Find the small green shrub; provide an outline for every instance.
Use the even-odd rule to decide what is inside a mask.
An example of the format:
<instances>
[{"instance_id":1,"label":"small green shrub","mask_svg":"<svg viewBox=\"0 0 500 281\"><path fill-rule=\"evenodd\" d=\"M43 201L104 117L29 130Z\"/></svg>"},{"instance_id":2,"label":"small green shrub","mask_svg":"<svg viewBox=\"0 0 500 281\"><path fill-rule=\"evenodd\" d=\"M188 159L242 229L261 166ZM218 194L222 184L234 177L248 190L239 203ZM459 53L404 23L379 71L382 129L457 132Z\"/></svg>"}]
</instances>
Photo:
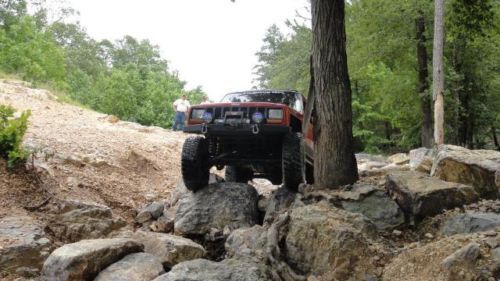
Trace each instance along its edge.
<instances>
[{"instance_id":1,"label":"small green shrub","mask_svg":"<svg viewBox=\"0 0 500 281\"><path fill-rule=\"evenodd\" d=\"M29 154L28 152L22 149L21 144L28 125L28 119L31 113L29 110L22 113L19 118L14 118L15 109L9 106L0 105L0 156L8 161L8 167L11 168L20 162L26 160Z\"/></svg>"}]
</instances>

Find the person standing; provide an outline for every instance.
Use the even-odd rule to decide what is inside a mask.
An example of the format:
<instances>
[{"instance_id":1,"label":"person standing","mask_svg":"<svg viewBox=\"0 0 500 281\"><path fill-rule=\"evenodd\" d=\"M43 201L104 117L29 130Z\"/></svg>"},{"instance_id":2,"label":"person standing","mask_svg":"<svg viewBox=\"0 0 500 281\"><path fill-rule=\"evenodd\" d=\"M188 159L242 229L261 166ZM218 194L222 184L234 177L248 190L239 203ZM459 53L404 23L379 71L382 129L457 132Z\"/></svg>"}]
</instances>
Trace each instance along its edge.
<instances>
[{"instance_id":1,"label":"person standing","mask_svg":"<svg viewBox=\"0 0 500 281\"><path fill-rule=\"evenodd\" d=\"M185 119L187 113L190 107L190 104L185 94L180 97L182 98L176 100L173 104L173 105L175 112L175 119L174 123L173 128L174 131L178 130L182 131L184 127Z\"/></svg>"}]
</instances>

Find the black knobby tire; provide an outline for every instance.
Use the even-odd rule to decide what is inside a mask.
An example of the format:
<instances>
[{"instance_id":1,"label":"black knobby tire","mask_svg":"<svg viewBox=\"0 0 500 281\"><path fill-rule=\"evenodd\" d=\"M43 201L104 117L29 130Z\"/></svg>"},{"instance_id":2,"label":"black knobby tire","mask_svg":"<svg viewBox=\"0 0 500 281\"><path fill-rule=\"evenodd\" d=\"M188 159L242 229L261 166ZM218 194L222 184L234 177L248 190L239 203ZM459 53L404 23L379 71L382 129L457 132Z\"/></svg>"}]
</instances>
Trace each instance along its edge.
<instances>
[{"instance_id":1,"label":"black knobby tire","mask_svg":"<svg viewBox=\"0 0 500 281\"><path fill-rule=\"evenodd\" d=\"M187 138L183 145L181 163L183 180L186 188L194 192L208 185L209 179L208 151L208 144L206 138L199 136L193 136Z\"/></svg>"},{"instance_id":2,"label":"black knobby tire","mask_svg":"<svg viewBox=\"0 0 500 281\"><path fill-rule=\"evenodd\" d=\"M240 167L232 165L227 165L225 169L225 181L228 182L233 182L246 183L253 178L253 172L251 169L247 168Z\"/></svg>"},{"instance_id":3,"label":"black knobby tire","mask_svg":"<svg viewBox=\"0 0 500 281\"><path fill-rule=\"evenodd\" d=\"M293 191L297 191L300 184L305 182L305 160L303 140L303 135L300 133L290 133L285 136L283 140L282 151L282 166L283 184L289 189Z\"/></svg>"},{"instance_id":4,"label":"black knobby tire","mask_svg":"<svg viewBox=\"0 0 500 281\"><path fill-rule=\"evenodd\" d=\"M307 184L314 184L314 166L310 164L306 164L306 170L305 175Z\"/></svg>"}]
</instances>

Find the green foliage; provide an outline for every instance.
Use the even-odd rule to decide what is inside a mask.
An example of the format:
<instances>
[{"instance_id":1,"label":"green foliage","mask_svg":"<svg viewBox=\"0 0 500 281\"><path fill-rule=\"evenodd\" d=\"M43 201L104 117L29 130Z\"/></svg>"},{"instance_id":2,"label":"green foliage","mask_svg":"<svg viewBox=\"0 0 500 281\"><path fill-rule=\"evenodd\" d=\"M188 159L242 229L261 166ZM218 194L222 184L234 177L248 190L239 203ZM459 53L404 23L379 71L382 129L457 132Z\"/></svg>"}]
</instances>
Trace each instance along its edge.
<instances>
[{"instance_id":1,"label":"green foliage","mask_svg":"<svg viewBox=\"0 0 500 281\"><path fill-rule=\"evenodd\" d=\"M293 36L286 38L275 25L270 27L264 39L264 44L260 51L256 54L259 60L259 64L255 67L256 80L261 88L288 89L294 89L306 95L308 94L309 80L309 66L310 44L312 37L310 29L304 25L295 23L287 22L287 25L293 30Z\"/></svg>"},{"instance_id":2,"label":"green foliage","mask_svg":"<svg viewBox=\"0 0 500 281\"><path fill-rule=\"evenodd\" d=\"M172 103L183 94L187 94L192 104L198 103L205 94L200 87L189 91L185 90L185 83L178 78L177 74L169 71L167 61L162 58L159 47L152 44L148 40L139 41L129 35L113 43L107 40L97 41L91 38L79 24L67 23L60 21L49 24L46 18L47 12L43 1L30 4L36 4L36 13L32 15L27 13L27 5L25 0L8 0L0 2L0 71L21 76L24 79L39 84L47 85L59 92L67 92L60 96L66 99L68 95L77 104L81 104L102 112L115 115L123 120L134 121L146 125L169 127L173 121ZM64 16L75 12L70 8L65 8L59 12Z\"/></svg>"},{"instance_id":3,"label":"green foliage","mask_svg":"<svg viewBox=\"0 0 500 281\"><path fill-rule=\"evenodd\" d=\"M348 62L353 96L353 133L357 142L361 142L361 149L370 152L406 150L420 145L421 114L417 75L417 49L415 21L421 14L425 18L428 58L432 57L433 1L375 0L356 0L346 2L346 22ZM447 32L446 53L446 122L447 142L455 143L460 130L457 125L457 113L472 124L475 146L483 146L490 142L492 128L500 128L500 70L500 43L499 25L500 5L499 1L461 0L447 1L446 28ZM309 79L309 58L311 42L311 30L307 26L288 23L292 33L286 37L275 25L269 29L263 41L263 48L256 54L259 60L255 73L259 87L284 88L294 88L307 95ZM427 68L433 69L430 60Z\"/></svg>"},{"instance_id":4,"label":"green foliage","mask_svg":"<svg viewBox=\"0 0 500 281\"><path fill-rule=\"evenodd\" d=\"M24 16L17 22L11 24L8 30L0 30L0 68L7 72L21 74L25 80L36 82L42 82L53 81L62 85L65 75L64 55L62 51L55 43L48 32L39 32L32 17Z\"/></svg>"},{"instance_id":5,"label":"green foliage","mask_svg":"<svg viewBox=\"0 0 500 281\"><path fill-rule=\"evenodd\" d=\"M28 125L28 119L30 115L30 111L23 112L18 118L13 118L15 111L11 106L0 105L0 156L8 161L8 167L12 168L18 163L25 160L29 153L22 149L21 144Z\"/></svg>"}]
</instances>

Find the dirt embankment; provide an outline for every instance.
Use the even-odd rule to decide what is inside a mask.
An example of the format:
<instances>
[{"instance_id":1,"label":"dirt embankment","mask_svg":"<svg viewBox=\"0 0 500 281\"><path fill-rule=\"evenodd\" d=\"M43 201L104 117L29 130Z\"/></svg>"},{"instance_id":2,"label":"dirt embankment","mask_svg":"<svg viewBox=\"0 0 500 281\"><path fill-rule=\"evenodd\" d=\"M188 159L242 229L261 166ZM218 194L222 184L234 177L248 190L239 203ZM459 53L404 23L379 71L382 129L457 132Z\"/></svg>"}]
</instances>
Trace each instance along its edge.
<instances>
[{"instance_id":1,"label":"dirt embankment","mask_svg":"<svg viewBox=\"0 0 500 281\"><path fill-rule=\"evenodd\" d=\"M47 91L29 88L21 82L0 80L0 103L10 105L19 110L31 110L30 125L24 141L24 146L33 153L34 159L30 159L44 184L43 190L34 189L37 185L34 178L26 179L17 177L18 181L13 180L11 176L5 175L4 167L0 167L2 178L0 182L2 195L0 201L0 217L28 205L37 204L48 195L63 199L74 199L106 204L125 217L130 219L131 211L145 203L167 197L179 178L179 167L180 149L186 135L161 128L141 126L135 123L119 121L116 117L102 114L58 101L56 97ZM36 200L34 194L40 194Z\"/></svg>"}]
</instances>

